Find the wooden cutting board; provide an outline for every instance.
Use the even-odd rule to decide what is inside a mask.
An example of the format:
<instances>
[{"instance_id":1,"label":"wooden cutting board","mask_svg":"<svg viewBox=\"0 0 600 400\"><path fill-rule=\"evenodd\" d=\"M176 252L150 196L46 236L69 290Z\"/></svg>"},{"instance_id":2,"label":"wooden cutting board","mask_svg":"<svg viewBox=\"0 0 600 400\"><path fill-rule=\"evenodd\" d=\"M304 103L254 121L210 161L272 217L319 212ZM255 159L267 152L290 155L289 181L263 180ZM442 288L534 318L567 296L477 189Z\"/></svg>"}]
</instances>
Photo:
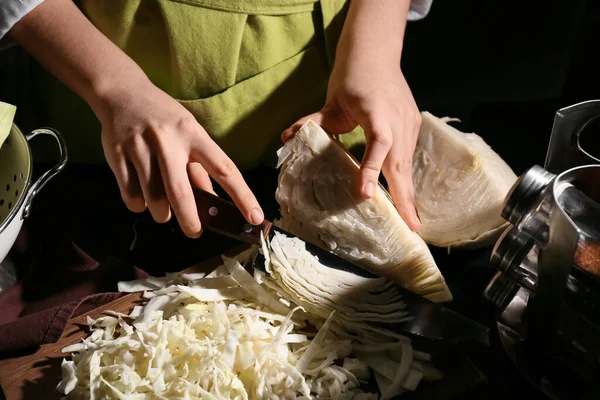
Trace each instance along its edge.
<instances>
[{"instance_id":1,"label":"wooden cutting board","mask_svg":"<svg viewBox=\"0 0 600 400\"><path fill-rule=\"evenodd\" d=\"M142 293L132 293L124 296L114 301L97 308L90 312L71 319L59 340L55 343L41 345L35 353L8 359L0 360L0 385L7 400L35 400L39 399L52 400L61 398L61 394L54 389L61 379L61 362L66 355L61 352L62 348L71 344L80 342L88 333L86 319L88 315L94 319L99 317L107 310L129 313L135 305L142 304L143 300ZM419 349L433 353L434 362L444 373L444 379L434 384L421 384L416 392L401 396L402 400L431 399L441 400L454 398L475 385L485 381L485 377L466 356L455 348L424 343ZM183 273L204 272L208 273L221 264L221 258L217 257L181 272ZM240 253L238 248L230 254Z\"/></svg>"}]
</instances>

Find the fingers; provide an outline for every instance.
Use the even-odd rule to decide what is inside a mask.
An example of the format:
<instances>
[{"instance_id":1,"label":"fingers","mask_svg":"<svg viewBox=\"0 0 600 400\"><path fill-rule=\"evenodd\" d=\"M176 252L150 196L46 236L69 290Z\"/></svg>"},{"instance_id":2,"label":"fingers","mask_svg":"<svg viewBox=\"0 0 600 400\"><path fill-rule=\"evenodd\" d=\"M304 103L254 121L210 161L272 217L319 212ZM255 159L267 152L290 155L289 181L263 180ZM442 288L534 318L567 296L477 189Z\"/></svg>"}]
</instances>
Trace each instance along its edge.
<instances>
[{"instance_id":1,"label":"fingers","mask_svg":"<svg viewBox=\"0 0 600 400\"><path fill-rule=\"evenodd\" d=\"M172 149L166 148L159 150L158 158L160 167L163 177L165 190L170 204L176 216L179 225L184 234L191 238L198 238L202 232L201 222L198 215L195 199L187 172L187 164L188 158L187 154L179 154Z\"/></svg>"},{"instance_id":2,"label":"fingers","mask_svg":"<svg viewBox=\"0 0 600 400\"><path fill-rule=\"evenodd\" d=\"M348 113L340 112L340 107L327 105L320 111L307 116L299 120L283 132L281 137L284 142L292 138L304 123L311 119L324 129L334 134L342 134L350 131L355 128L357 124L362 126L367 137L367 144L365 153L362 160L359 184L361 193L366 199L374 196L382 166L391 147L393 139L391 129L387 121L386 115L379 112L382 107L372 107L354 110L353 117L349 117Z\"/></svg>"},{"instance_id":3,"label":"fingers","mask_svg":"<svg viewBox=\"0 0 600 400\"><path fill-rule=\"evenodd\" d=\"M248 222L254 225L260 225L264 220L264 214L257 200L243 178L239 170L233 162L204 131L192 144L191 149L191 154L194 161L201 163L205 169L223 188L231 197Z\"/></svg>"},{"instance_id":4,"label":"fingers","mask_svg":"<svg viewBox=\"0 0 600 400\"><path fill-rule=\"evenodd\" d=\"M362 102L360 106L352 107L352 114L341 112L339 107L326 106L322 110L300 119L282 133L281 137L284 142L291 138L310 118L332 134L342 134L350 131L358 125L363 127L367 140L365 152L361 163L359 185L361 194L366 198L370 198L375 195L380 173L384 170L395 205L399 213L411 230L417 231L421 225L415 206L414 191L412 176L412 159L420 126L420 115L417 108L416 114L384 104L371 102Z\"/></svg>"},{"instance_id":5,"label":"fingers","mask_svg":"<svg viewBox=\"0 0 600 400\"><path fill-rule=\"evenodd\" d=\"M399 214L411 230L416 232L420 229L421 225L415 206L414 189L412 176L399 172L407 169L403 166L407 163L404 161L399 161L398 164L393 164L389 169L385 168L386 177L391 195L394 200L394 204Z\"/></svg>"},{"instance_id":6,"label":"fingers","mask_svg":"<svg viewBox=\"0 0 600 400\"><path fill-rule=\"evenodd\" d=\"M367 137L367 143L366 150L361 163L361 167L359 184L361 193L366 199L374 196L382 166L391 147L393 139L392 132L385 115L374 111L381 108L375 107L355 110L352 119L345 113L339 112L338 107L328 105L318 112L307 116L299 120L283 132L281 137L284 142L292 138L304 123L311 119L330 133L339 134L345 133L355 128L357 124L362 126Z\"/></svg>"},{"instance_id":7,"label":"fingers","mask_svg":"<svg viewBox=\"0 0 600 400\"><path fill-rule=\"evenodd\" d=\"M202 189L216 195L213 187L212 182L208 174L201 164L192 162L187 165L188 175L192 186Z\"/></svg>"},{"instance_id":8,"label":"fingers","mask_svg":"<svg viewBox=\"0 0 600 400\"><path fill-rule=\"evenodd\" d=\"M152 155L153 153L148 145L141 137L137 137L128 150L128 155L134 166L136 171L145 201L154 220L159 223L165 223L170 219L171 213L168 200L167 199L164 185L157 159Z\"/></svg>"},{"instance_id":9,"label":"fingers","mask_svg":"<svg viewBox=\"0 0 600 400\"><path fill-rule=\"evenodd\" d=\"M107 162L114 174L118 184L123 201L129 210L136 213L140 213L146 210L146 205L135 169L126 159L124 155L119 151L115 152L107 152L106 155Z\"/></svg>"},{"instance_id":10,"label":"fingers","mask_svg":"<svg viewBox=\"0 0 600 400\"><path fill-rule=\"evenodd\" d=\"M147 207L156 223L164 223L170 219L172 209L184 234L189 237L196 238L202 234L201 222L199 218L192 185L214 193L209 173L221 184L250 223L258 225L264 221L263 211L235 165L197 123L187 123L182 125L175 135L164 132L149 131L146 135L134 135L127 143L126 150L120 153L109 145L104 147L113 151L107 151L107 159L117 178L123 198L129 209L136 212L141 212ZM178 147L176 138L182 141Z\"/></svg>"},{"instance_id":11,"label":"fingers","mask_svg":"<svg viewBox=\"0 0 600 400\"><path fill-rule=\"evenodd\" d=\"M421 225L415 205L414 186L412 176L412 160L420 123L420 119L411 118L400 121L395 125L394 140L387 158L384 163L383 168L395 206L403 220L405 221L411 230L416 231L420 229Z\"/></svg>"},{"instance_id":12,"label":"fingers","mask_svg":"<svg viewBox=\"0 0 600 400\"><path fill-rule=\"evenodd\" d=\"M321 111L304 117L297 121L291 126L282 132L281 139L284 143L291 139L295 134L309 119L313 119L317 124L321 117Z\"/></svg>"},{"instance_id":13,"label":"fingers","mask_svg":"<svg viewBox=\"0 0 600 400\"><path fill-rule=\"evenodd\" d=\"M317 112L309 115L298 120L290 127L283 131L281 139L284 143L291 139L300 128L310 119L311 119L331 134L341 134L349 132L356 127L357 123L353 120L349 118L347 114L339 111L339 107L337 106L326 105L324 108Z\"/></svg>"},{"instance_id":14,"label":"fingers","mask_svg":"<svg viewBox=\"0 0 600 400\"><path fill-rule=\"evenodd\" d=\"M368 114L362 124L367 139L367 143L361 164L360 171L360 187L362 195L367 198L373 197L379 180L379 176L383 164L392 146L393 141L393 137L391 129L385 119L374 114Z\"/></svg>"}]
</instances>

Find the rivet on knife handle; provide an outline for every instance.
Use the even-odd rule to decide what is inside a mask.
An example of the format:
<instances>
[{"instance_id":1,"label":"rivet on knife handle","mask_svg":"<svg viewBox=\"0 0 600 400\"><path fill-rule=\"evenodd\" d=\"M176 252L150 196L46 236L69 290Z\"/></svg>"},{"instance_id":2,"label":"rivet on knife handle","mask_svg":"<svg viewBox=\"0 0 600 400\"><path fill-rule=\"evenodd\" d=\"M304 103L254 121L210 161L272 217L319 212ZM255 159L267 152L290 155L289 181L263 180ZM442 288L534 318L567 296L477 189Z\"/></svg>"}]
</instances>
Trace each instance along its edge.
<instances>
[{"instance_id":1,"label":"rivet on knife handle","mask_svg":"<svg viewBox=\"0 0 600 400\"><path fill-rule=\"evenodd\" d=\"M270 228L270 222L266 221L262 224L258 226L253 226L248 223L239 209L232 203L203 190L194 188L194 194L199 217L203 228L250 244L260 244L260 239L261 231L267 233Z\"/></svg>"}]
</instances>

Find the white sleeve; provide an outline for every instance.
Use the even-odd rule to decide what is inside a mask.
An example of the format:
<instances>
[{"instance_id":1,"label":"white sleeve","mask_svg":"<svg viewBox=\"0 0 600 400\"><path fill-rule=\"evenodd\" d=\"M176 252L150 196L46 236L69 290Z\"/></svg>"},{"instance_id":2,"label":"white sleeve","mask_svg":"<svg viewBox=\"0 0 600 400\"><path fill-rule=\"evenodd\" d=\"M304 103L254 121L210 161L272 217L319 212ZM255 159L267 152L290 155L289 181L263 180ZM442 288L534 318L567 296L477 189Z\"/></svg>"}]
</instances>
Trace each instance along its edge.
<instances>
[{"instance_id":1,"label":"white sleeve","mask_svg":"<svg viewBox=\"0 0 600 400\"><path fill-rule=\"evenodd\" d=\"M8 45L8 37L5 37L8 31L22 18L34 8L40 4L43 0L0 0L0 48L4 47Z\"/></svg>"},{"instance_id":2,"label":"white sleeve","mask_svg":"<svg viewBox=\"0 0 600 400\"><path fill-rule=\"evenodd\" d=\"M422 19L426 17L430 10L433 0L411 0L410 9L409 8L408 19L409 21L413 21Z\"/></svg>"},{"instance_id":3,"label":"white sleeve","mask_svg":"<svg viewBox=\"0 0 600 400\"><path fill-rule=\"evenodd\" d=\"M11 28L15 24L35 7L40 4L43 0L0 0L0 39L2 39ZM431 7L433 0L411 0L410 9L408 15L408 20L418 20L426 17Z\"/></svg>"}]
</instances>

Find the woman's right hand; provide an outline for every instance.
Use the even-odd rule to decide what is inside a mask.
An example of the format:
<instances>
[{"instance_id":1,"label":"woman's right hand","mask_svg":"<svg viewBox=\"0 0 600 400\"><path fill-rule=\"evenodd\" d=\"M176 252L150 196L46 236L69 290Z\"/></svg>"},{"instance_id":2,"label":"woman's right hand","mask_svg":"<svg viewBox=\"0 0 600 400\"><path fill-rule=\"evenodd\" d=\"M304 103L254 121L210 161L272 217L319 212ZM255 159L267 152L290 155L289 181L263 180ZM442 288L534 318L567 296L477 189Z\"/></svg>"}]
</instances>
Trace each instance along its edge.
<instances>
[{"instance_id":1,"label":"woman's right hand","mask_svg":"<svg viewBox=\"0 0 600 400\"><path fill-rule=\"evenodd\" d=\"M102 143L107 161L115 175L125 204L132 212L141 212L148 208L154 220L159 223L169 221L173 209L181 228L188 237L195 238L201 236L201 226L191 185L214 193L209 175L219 183L231 197L248 221L255 226L264 221L263 211L234 163L209 136L188 110L145 78L141 83L126 87L121 86L107 91L95 111L102 124Z\"/></svg>"},{"instance_id":2,"label":"woman's right hand","mask_svg":"<svg viewBox=\"0 0 600 400\"><path fill-rule=\"evenodd\" d=\"M130 210L141 213L147 207L157 223L169 221L172 209L184 233L190 237L198 237L202 232L191 184L207 190L212 190L209 174L225 189L250 223L261 224L264 218L261 208L236 166L183 106L151 83L139 66L96 28L71 0L44 1L15 24L10 33L26 50L52 73L88 103L102 124L102 142L106 158L117 179L123 199Z\"/></svg>"}]
</instances>

